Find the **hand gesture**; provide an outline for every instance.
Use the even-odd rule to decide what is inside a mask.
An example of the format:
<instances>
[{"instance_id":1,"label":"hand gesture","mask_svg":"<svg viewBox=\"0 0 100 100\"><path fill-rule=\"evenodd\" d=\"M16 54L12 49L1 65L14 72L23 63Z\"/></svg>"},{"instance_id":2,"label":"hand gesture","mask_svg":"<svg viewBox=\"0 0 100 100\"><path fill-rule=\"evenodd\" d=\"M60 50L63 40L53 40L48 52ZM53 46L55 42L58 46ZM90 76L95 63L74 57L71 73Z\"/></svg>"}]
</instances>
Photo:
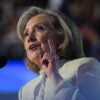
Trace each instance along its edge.
<instances>
[{"instance_id":1,"label":"hand gesture","mask_svg":"<svg viewBox=\"0 0 100 100\"><path fill-rule=\"evenodd\" d=\"M56 54L56 50L54 44L51 40L48 40L48 44L49 46L50 52L45 52L43 56L41 64L42 64L42 68L46 74L46 75L50 77L51 75L57 72L57 65L59 61L59 58Z\"/></svg>"}]
</instances>

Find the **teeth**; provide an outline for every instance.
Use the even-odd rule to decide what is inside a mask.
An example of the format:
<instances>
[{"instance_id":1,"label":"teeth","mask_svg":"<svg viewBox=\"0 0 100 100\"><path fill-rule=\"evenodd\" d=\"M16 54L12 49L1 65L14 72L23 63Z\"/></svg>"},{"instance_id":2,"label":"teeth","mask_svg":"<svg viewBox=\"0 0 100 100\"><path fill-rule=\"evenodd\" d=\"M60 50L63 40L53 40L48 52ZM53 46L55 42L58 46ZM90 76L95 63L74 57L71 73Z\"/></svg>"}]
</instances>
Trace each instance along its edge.
<instances>
[{"instance_id":1,"label":"teeth","mask_svg":"<svg viewBox=\"0 0 100 100\"><path fill-rule=\"evenodd\" d=\"M34 46L29 47L32 49Z\"/></svg>"},{"instance_id":2,"label":"teeth","mask_svg":"<svg viewBox=\"0 0 100 100\"><path fill-rule=\"evenodd\" d=\"M33 46L33 45L29 48L31 49L35 47L36 45Z\"/></svg>"},{"instance_id":3,"label":"teeth","mask_svg":"<svg viewBox=\"0 0 100 100\"><path fill-rule=\"evenodd\" d=\"M28 48L30 49L34 49L33 48L39 45L32 45Z\"/></svg>"}]
</instances>

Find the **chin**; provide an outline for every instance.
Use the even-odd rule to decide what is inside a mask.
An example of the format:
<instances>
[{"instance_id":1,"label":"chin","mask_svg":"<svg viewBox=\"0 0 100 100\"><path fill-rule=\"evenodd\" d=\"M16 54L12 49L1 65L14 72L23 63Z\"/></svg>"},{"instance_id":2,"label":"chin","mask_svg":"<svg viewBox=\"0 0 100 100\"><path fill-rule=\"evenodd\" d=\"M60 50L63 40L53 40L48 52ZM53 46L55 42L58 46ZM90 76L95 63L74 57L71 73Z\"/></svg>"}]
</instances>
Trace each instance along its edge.
<instances>
[{"instance_id":1,"label":"chin","mask_svg":"<svg viewBox=\"0 0 100 100\"><path fill-rule=\"evenodd\" d=\"M35 55L31 55L31 59L34 59L32 60L39 58L39 55L33 54Z\"/></svg>"}]
</instances>

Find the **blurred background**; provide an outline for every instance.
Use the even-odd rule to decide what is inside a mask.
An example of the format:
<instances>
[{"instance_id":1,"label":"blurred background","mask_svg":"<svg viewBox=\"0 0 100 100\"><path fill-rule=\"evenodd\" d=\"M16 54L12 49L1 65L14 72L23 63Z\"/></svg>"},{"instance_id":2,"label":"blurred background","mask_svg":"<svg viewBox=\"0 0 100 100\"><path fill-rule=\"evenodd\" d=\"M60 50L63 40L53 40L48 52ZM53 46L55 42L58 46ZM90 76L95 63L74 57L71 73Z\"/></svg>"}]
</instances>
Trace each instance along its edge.
<instances>
[{"instance_id":1,"label":"blurred background","mask_svg":"<svg viewBox=\"0 0 100 100\"><path fill-rule=\"evenodd\" d=\"M18 100L18 92L19 90L25 83L34 78L38 75L34 73L27 69L27 68L24 63L25 52L23 48L23 46L21 42L18 38L16 32L16 28L17 22L20 16L28 7L33 5L36 6L43 8L46 8L58 10L62 11L63 13L71 18L81 31L82 32L83 40L84 51L87 57L94 57L98 59L100 61L100 17L100 0L3 0L1 1L0 2L0 55L5 56L7 57L8 61L5 67L1 69L0 70L0 100Z\"/></svg>"}]
</instances>

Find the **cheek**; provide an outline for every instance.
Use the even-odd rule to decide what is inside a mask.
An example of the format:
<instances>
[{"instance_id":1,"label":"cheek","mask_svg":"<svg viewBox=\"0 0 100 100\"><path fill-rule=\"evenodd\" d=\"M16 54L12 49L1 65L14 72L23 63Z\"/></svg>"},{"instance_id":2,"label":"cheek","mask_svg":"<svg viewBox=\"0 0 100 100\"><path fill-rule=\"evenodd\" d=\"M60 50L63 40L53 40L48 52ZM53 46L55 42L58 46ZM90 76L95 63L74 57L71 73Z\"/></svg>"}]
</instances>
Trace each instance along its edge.
<instances>
[{"instance_id":1,"label":"cheek","mask_svg":"<svg viewBox=\"0 0 100 100\"><path fill-rule=\"evenodd\" d=\"M48 40L49 36L47 35L40 35L42 36L38 36L37 39L40 43L46 43Z\"/></svg>"},{"instance_id":2,"label":"cheek","mask_svg":"<svg viewBox=\"0 0 100 100\"><path fill-rule=\"evenodd\" d=\"M28 48L28 47L27 43L24 43L24 48L27 54Z\"/></svg>"},{"instance_id":3,"label":"cheek","mask_svg":"<svg viewBox=\"0 0 100 100\"><path fill-rule=\"evenodd\" d=\"M26 54L28 58L29 60L30 58L30 62L31 61L36 64L37 64L37 63L39 60L39 55L40 55L38 51L34 52L27 51Z\"/></svg>"},{"instance_id":4,"label":"cheek","mask_svg":"<svg viewBox=\"0 0 100 100\"><path fill-rule=\"evenodd\" d=\"M29 50L28 46L26 42L24 42L24 48L27 56L31 55L29 54Z\"/></svg>"},{"instance_id":5,"label":"cheek","mask_svg":"<svg viewBox=\"0 0 100 100\"><path fill-rule=\"evenodd\" d=\"M48 37L47 36L43 36L39 38L38 39L38 40L41 44L41 49L44 51L49 51L47 50L48 48Z\"/></svg>"}]
</instances>

